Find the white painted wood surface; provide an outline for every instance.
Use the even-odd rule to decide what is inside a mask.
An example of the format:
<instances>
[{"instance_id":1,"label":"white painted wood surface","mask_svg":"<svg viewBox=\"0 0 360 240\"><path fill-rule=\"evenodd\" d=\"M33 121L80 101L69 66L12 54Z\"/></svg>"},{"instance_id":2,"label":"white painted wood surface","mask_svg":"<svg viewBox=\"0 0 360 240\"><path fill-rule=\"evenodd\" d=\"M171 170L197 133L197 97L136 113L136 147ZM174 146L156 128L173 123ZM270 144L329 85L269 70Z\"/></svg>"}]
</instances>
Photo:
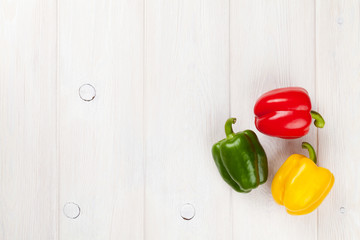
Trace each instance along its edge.
<instances>
[{"instance_id":1,"label":"white painted wood surface","mask_svg":"<svg viewBox=\"0 0 360 240\"><path fill-rule=\"evenodd\" d=\"M316 128L312 127L308 135L304 138L293 140L274 139L257 132L254 123L253 107L257 99L261 94L274 88L290 86L300 86L307 89L311 97L313 103L315 103L315 77L314 6L310 0L304 1L295 1L281 0L275 2L264 0L262 1L232 1L230 17L231 35L230 56L231 115L239 118L237 129L240 130L249 128L255 130L268 156L269 172L268 181L263 186L247 195L232 193L233 222L243 227L234 228L234 239L316 239L317 219L316 211L308 215L296 217L288 215L283 206L277 205L273 200L271 193L271 181L275 174L287 157L294 153L308 154L301 149L301 142L305 140L316 146ZM259 224L263 230L259 231Z\"/></svg>"},{"instance_id":2,"label":"white painted wood surface","mask_svg":"<svg viewBox=\"0 0 360 240\"><path fill-rule=\"evenodd\" d=\"M101 239L144 239L144 194L143 115L143 2L131 0L123 1L86 1L61 0L59 4L59 67L58 85L59 101L58 107L59 115L59 179L60 209L67 202L76 202L82 210L76 221L62 216L59 220L60 240L74 239L78 240ZM93 101L87 102L80 99L78 88L85 83L90 83L96 90L96 96Z\"/></svg>"},{"instance_id":3,"label":"white painted wood surface","mask_svg":"<svg viewBox=\"0 0 360 240\"><path fill-rule=\"evenodd\" d=\"M30 239L57 239L59 229L57 225L58 217L58 171L56 131L56 98L57 94L56 83L57 56L56 51L56 2L47 0L21 0L17 1L0 1L0 239L7 240Z\"/></svg>"},{"instance_id":4,"label":"white painted wood surface","mask_svg":"<svg viewBox=\"0 0 360 240\"><path fill-rule=\"evenodd\" d=\"M145 219L145 237L149 239L231 239L231 227L230 190L221 180L211 156L211 145L223 136L223 120L229 116L229 14L229 6L221 0L213 0L205 2L198 0L174 1L152 0L146 2L145 11L145 82L144 94L145 109ZM189 222L183 220L178 213L184 203L192 203L196 210L196 216Z\"/></svg>"},{"instance_id":5,"label":"white painted wood surface","mask_svg":"<svg viewBox=\"0 0 360 240\"><path fill-rule=\"evenodd\" d=\"M360 128L360 54L360 2L355 0L309 1L223 0L89 0L0 0L0 240L41 239L72 240L139 239L360 239L360 209L358 151ZM309 91L314 108L323 114L327 126L319 131L314 126L305 138L290 141L271 138L257 132L269 158L269 181L249 194L240 194L233 191L222 181L213 162L210 151L212 144L224 137L223 126L228 116L238 117L235 130L254 129L253 106L259 94L271 89L286 86L303 86ZM297 217L287 215L284 209L273 201L270 190L271 181L277 170L289 155L296 152L306 154L299 145L304 139L317 147L319 164L331 170L336 177L334 188L320 207L309 215ZM79 87L87 82L96 88L96 97L91 101L83 101L79 95ZM188 202L195 208L195 218L185 221L181 216L181 207ZM72 213L62 207L67 203L76 203L80 208L80 214L75 220L64 216Z\"/></svg>"},{"instance_id":6,"label":"white painted wood surface","mask_svg":"<svg viewBox=\"0 0 360 240\"><path fill-rule=\"evenodd\" d=\"M336 178L334 186L329 198L318 210L318 233L319 239L360 239L360 185L359 178L360 168L359 164L360 124L360 54L360 5L360 1L331 1L318 1L316 7L316 41L316 61L317 71L316 78L318 110L322 112L327 121L327 126L323 131L319 131L319 154L320 165L332 170Z\"/></svg>"}]
</instances>

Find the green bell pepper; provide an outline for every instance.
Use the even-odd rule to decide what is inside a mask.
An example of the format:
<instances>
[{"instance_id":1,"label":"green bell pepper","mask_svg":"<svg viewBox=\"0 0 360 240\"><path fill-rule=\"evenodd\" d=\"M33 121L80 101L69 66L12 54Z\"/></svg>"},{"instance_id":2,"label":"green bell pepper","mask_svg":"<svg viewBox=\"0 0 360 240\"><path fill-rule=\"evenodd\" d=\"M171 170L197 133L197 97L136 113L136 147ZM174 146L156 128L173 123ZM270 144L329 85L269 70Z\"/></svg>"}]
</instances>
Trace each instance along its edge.
<instances>
[{"instance_id":1,"label":"green bell pepper","mask_svg":"<svg viewBox=\"0 0 360 240\"><path fill-rule=\"evenodd\" d=\"M236 122L236 118L229 118L225 124L225 128L226 138L213 145L212 150L212 154L217 167L222 177L232 188L238 192L247 193L261 184L266 182L268 175L268 167L266 154L255 133L251 130L246 130L242 132L236 133L233 132L232 125Z\"/></svg>"}]
</instances>

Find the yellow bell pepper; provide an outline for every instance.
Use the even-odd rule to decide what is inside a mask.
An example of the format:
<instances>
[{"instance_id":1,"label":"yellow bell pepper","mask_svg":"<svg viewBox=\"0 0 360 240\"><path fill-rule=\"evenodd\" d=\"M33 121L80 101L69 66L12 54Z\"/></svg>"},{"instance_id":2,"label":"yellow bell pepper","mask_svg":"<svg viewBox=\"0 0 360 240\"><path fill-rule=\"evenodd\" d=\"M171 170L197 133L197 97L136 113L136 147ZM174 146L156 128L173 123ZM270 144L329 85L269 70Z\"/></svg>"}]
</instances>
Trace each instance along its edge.
<instances>
[{"instance_id":1,"label":"yellow bell pepper","mask_svg":"<svg viewBox=\"0 0 360 240\"><path fill-rule=\"evenodd\" d=\"M302 215L310 213L318 207L330 191L334 183L334 175L329 170L316 165L316 155L314 150L309 143L303 142L301 147L308 149L310 157L310 159L304 156L305 155L295 154L291 155L280 168L274 177L271 188L273 198L279 205L284 205L288 213L292 215Z\"/></svg>"}]
</instances>

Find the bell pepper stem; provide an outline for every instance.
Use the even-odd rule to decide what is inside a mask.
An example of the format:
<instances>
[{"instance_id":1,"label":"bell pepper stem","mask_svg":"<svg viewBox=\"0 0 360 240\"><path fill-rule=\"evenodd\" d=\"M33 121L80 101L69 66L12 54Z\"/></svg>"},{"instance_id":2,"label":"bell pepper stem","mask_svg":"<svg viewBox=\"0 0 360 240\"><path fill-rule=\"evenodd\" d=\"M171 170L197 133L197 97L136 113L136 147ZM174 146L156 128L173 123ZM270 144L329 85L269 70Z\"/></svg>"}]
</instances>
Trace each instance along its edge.
<instances>
[{"instance_id":1,"label":"bell pepper stem","mask_svg":"<svg viewBox=\"0 0 360 240\"><path fill-rule=\"evenodd\" d=\"M233 129L232 128L232 124L235 124L236 122L236 118L230 118L226 121L225 125L225 129L226 137L229 138L233 137L234 135Z\"/></svg>"},{"instance_id":2,"label":"bell pepper stem","mask_svg":"<svg viewBox=\"0 0 360 240\"><path fill-rule=\"evenodd\" d=\"M313 147L307 142L302 142L302 147L303 149L307 149L309 152L309 157L316 165L317 161L316 153Z\"/></svg>"},{"instance_id":3,"label":"bell pepper stem","mask_svg":"<svg viewBox=\"0 0 360 240\"><path fill-rule=\"evenodd\" d=\"M315 118L314 125L319 128L323 128L325 124L325 121L321 115L317 112L312 110L310 113L311 113L311 116L314 120Z\"/></svg>"}]
</instances>

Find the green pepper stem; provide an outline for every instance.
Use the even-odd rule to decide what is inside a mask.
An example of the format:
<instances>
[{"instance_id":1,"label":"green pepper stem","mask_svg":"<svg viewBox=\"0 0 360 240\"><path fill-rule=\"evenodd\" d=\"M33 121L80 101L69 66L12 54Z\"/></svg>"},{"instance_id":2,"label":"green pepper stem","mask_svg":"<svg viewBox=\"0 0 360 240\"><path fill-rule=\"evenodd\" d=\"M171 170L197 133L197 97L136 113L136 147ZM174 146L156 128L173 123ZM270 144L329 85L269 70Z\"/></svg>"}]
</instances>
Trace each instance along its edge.
<instances>
[{"instance_id":1,"label":"green pepper stem","mask_svg":"<svg viewBox=\"0 0 360 240\"><path fill-rule=\"evenodd\" d=\"M302 147L303 149L307 149L309 152L309 157L316 165L317 161L316 153L313 147L307 142L302 142Z\"/></svg>"},{"instance_id":2,"label":"green pepper stem","mask_svg":"<svg viewBox=\"0 0 360 240\"><path fill-rule=\"evenodd\" d=\"M225 130L226 136L227 138L235 136L234 135L234 133L232 128L232 124L235 124L236 122L236 118L230 118L226 121L225 126Z\"/></svg>"},{"instance_id":3,"label":"green pepper stem","mask_svg":"<svg viewBox=\"0 0 360 240\"><path fill-rule=\"evenodd\" d=\"M310 114L311 112L311 116L314 120L315 118L314 125L319 128L323 128L325 124L325 122L323 118L319 113L315 111L311 111Z\"/></svg>"}]
</instances>

